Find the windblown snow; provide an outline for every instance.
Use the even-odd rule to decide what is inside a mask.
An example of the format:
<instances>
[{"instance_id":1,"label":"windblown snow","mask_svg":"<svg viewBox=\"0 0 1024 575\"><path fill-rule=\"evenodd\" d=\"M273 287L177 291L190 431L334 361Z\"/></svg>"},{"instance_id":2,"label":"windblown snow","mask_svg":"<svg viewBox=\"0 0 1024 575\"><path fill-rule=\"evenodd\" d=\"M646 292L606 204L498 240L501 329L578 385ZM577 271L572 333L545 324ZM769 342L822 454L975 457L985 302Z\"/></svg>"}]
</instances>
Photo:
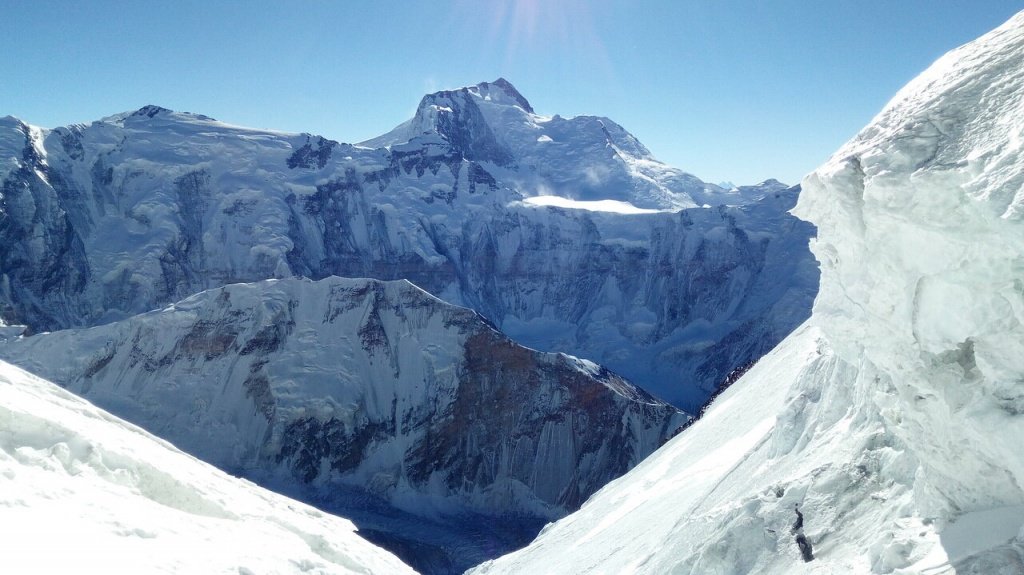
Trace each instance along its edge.
<instances>
[{"instance_id":1,"label":"windblown snow","mask_svg":"<svg viewBox=\"0 0 1024 575\"><path fill-rule=\"evenodd\" d=\"M946 55L900 92L866 128L805 180L796 213L820 228L812 248L822 267L822 282L811 319L723 394L701 420L622 478L605 487L578 512L546 528L528 548L474 569L475 575L505 573L833 573L1024 574L1024 279L1024 159L1020 156L1024 126L1024 12L987 35ZM813 560L805 563L795 540L802 533L813 548Z\"/></svg>"},{"instance_id":2,"label":"windblown snow","mask_svg":"<svg viewBox=\"0 0 1024 575\"><path fill-rule=\"evenodd\" d=\"M243 574L266 573L412 574L412 570L393 556L363 540L349 521L330 515L225 474L48 382L0 361L0 525L0 572L21 574L40 573L220 573Z\"/></svg>"}]
</instances>

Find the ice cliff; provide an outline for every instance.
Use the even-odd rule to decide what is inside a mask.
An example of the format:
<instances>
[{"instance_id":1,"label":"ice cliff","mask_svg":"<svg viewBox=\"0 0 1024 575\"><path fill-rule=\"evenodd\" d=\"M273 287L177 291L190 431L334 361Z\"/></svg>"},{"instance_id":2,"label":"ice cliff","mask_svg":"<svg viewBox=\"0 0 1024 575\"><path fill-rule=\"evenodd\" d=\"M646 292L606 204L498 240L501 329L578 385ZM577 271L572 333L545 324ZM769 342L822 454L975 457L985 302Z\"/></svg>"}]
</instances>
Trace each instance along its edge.
<instances>
[{"instance_id":1,"label":"ice cliff","mask_svg":"<svg viewBox=\"0 0 1024 575\"><path fill-rule=\"evenodd\" d=\"M1024 338L1024 285L1021 278L1024 202L1024 161L1021 156L1024 116L1024 12L992 32L944 56L900 92L871 123L805 180L796 213L819 226L812 248L822 267L821 287L811 319L723 394L702 419L628 474L599 492L578 512L550 526L526 549L480 567L473 573L824 573L979 574L1024 572ZM814 560L805 564L795 542L796 506L803 515L801 530L813 546Z\"/></svg>"}]
</instances>

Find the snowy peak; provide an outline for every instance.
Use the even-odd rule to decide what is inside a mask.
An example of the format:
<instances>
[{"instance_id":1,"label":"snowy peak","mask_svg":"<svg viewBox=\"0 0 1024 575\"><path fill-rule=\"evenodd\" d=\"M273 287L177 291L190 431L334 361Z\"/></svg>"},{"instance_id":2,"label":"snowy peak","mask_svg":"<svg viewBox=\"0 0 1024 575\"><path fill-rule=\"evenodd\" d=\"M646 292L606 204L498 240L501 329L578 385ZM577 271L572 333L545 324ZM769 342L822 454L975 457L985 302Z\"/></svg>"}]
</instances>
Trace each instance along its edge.
<instances>
[{"instance_id":1,"label":"snowy peak","mask_svg":"<svg viewBox=\"0 0 1024 575\"><path fill-rule=\"evenodd\" d=\"M525 113L533 114L534 110L527 100L513 85L503 78L499 78L493 82L482 82L473 86L468 86L452 90L445 90L426 95L422 99L417 109L420 110L443 103L449 103L455 105L467 105L471 102L476 105L490 106L517 107Z\"/></svg>"},{"instance_id":2,"label":"snowy peak","mask_svg":"<svg viewBox=\"0 0 1024 575\"><path fill-rule=\"evenodd\" d=\"M209 123L218 123L215 119L202 114L187 112L178 112L156 105L148 104L136 110L123 112L102 118L99 122L123 126L143 126L157 122L183 122L192 123L196 122Z\"/></svg>"},{"instance_id":3,"label":"snowy peak","mask_svg":"<svg viewBox=\"0 0 1024 575\"><path fill-rule=\"evenodd\" d=\"M524 115L532 112L530 105L507 81L500 79L493 83L484 82L475 86L429 94L422 99L405 135L408 138L430 134L440 135L462 158L473 161L488 161L500 166L507 166L515 162L512 153L505 145L500 143L491 124L483 112L481 106L516 107L518 113Z\"/></svg>"},{"instance_id":4,"label":"snowy peak","mask_svg":"<svg viewBox=\"0 0 1024 575\"><path fill-rule=\"evenodd\" d=\"M146 105L130 115L135 116L143 116L151 118L161 113L171 113L171 110L166 109L159 106L151 105Z\"/></svg>"},{"instance_id":5,"label":"snowy peak","mask_svg":"<svg viewBox=\"0 0 1024 575\"><path fill-rule=\"evenodd\" d=\"M608 118L587 115L570 117L540 115L510 83L500 78L494 82L429 94L422 99L413 118L384 135L361 143L365 147L390 149L401 154L417 153L436 156L439 143L449 157L492 164L496 175L524 196L552 195L574 200L610 200L626 202L639 208L675 210L699 205L693 197L713 197L721 190L691 175L657 162L646 147L624 128Z\"/></svg>"},{"instance_id":6,"label":"snowy peak","mask_svg":"<svg viewBox=\"0 0 1024 575\"><path fill-rule=\"evenodd\" d=\"M492 104L517 106L527 113L534 113L533 108L526 99L513 85L503 78L499 78L493 82L482 82L474 86L462 88L460 91L464 91L473 96L479 99Z\"/></svg>"}]
</instances>

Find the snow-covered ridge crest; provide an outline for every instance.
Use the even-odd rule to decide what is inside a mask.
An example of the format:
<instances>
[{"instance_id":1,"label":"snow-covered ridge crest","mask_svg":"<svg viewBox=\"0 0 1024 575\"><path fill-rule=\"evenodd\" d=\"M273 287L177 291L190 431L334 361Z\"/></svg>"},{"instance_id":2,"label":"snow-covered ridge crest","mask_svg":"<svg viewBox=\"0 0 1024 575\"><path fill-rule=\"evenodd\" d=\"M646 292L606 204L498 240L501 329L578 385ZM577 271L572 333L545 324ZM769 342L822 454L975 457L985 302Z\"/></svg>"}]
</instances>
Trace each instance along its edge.
<instances>
[{"instance_id":1,"label":"snow-covered ridge crest","mask_svg":"<svg viewBox=\"0 0 1024 575\"><path fill-rule=\"evenodd\" d=\"M165 442L93 406L82 399L6 363L0 362L0 502L5 519L0 524L0 537L4 542L4 553L0 555L0 570L6 573L141 573L146 572L215 573L306 573L312 571L349 574L414 572L396 558L358 536L352 523L228 475L181 452Z\"/></svg>"},{"instance_id":2,"label":"snow-covered ridge crest","mask_svg":"<svg viewBox=\"0 0 1024 575\"><path fill-rule=\"evenodd\" d=\"M950 53L902 91L874 121L804 182L796 213L819 226L812 248L822 265L822 285L809 324L790 335L714 402L702 419L630 472L591 498L578 512L546 529L529 547L474 570L476 574L521 573L854 573L951 575L1024 572L1024 303L1021 173L1024 168L1021 103L1024 92L1024 12L991 33ZM813 546L813 561L804 563L797 536Z\"/></svg>"},{"instance_id":3,"label":"snow-covered ridge crest","mask_svg":"<svg viewBox=\"0 0 1024 575\"><path fill-rule=\"evenodd\" d=\"M47 152L43 144L49 130L28 124L10 115L0 118L0 183L7 179L10 174L20 169L28 169L37 177L45 180L46 162Z\"/></svg>"}]
</instances>

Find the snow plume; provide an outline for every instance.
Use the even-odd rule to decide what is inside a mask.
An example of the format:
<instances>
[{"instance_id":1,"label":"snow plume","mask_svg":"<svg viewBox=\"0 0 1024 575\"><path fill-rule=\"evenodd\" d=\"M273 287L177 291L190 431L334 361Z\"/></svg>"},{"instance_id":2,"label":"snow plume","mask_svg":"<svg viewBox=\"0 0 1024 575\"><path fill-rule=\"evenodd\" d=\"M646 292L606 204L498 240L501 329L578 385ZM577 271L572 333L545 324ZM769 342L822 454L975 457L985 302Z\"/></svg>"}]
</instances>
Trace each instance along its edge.
<instances>
[{"instance_id":1,"label":"snow plume","mask_svg":"<svg viewBox=\"0 0 1024 575\"><path fill-rule=\"evenodd\" d=\"M903 574L1024 573L1024 309L1024 161L1020 149L1024 126L1024 12L991 33L946 55L900 92L870 125L806 179L795 213L819 226L812 248L822 266L821 289L810 320L721 395L697 424L591 499L577 513L549 527L526 549L483 566L475 573L894 573ZM813 560L805 563L798 537L813 545Z\"/></svg>"}]
</instances>

